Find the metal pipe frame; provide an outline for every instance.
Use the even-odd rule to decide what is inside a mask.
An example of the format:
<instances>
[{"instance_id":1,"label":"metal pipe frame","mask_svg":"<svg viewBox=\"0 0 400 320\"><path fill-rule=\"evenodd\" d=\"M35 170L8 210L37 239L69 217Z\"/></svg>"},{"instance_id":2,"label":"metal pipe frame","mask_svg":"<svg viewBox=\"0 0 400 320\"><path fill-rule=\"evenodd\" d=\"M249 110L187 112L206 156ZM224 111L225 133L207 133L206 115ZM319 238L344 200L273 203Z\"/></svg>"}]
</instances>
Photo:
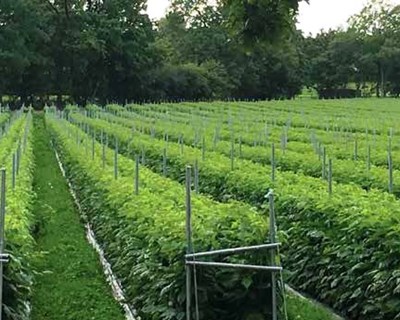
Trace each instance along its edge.
<instances>
[{"instance_id":1,"label":"metal pipe frame","mask_svg":"<svg viewBox=\"0 0 400 320\"><path fill-rule=\"evenodd\" d=\"M204 252L201 252L193 254L186 254L185 257L187 259L202 257L217 255L223 254L226 255L239 253L251 251L262 250L275 249L282 245L280 244L282 243L269 243L271 244L267 244L252 246L242 247L226 249L216 250Z\"/></svg>"},{"instance_id":2,"label":"metal pipe frame","mask_svg":"<svg viewBox=\"0 0 400 320\"><path fill-rule=\"evenodd\" d=\"M282 272L283 268L282 267L274 266L263 266L255 265L235 264L229 263L215 262L193 261L186 261L186 265L190 265L194 266L196 265L200 266L219 267L232 268L237 269L241 269L258 270L271 272L276 273Z\"/></svg>"}]
</instances>

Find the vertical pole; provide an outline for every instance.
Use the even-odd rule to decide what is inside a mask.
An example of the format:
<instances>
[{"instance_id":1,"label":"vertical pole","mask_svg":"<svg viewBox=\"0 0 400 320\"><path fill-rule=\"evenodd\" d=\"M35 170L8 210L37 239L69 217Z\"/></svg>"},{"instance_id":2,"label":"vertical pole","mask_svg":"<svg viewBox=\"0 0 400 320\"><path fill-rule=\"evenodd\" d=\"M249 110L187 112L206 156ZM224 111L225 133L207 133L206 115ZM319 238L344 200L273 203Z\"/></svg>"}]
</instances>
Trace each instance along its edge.
<instances>
[{"instance_id":1,"label":"vertical pole","mask_svg":"<svg viewBox=\"0 0 400 320\"><path fill-rule=\"evenodd\" d=\"M198 161L196 158L194 168L194 181L195 193L198 194L199 192L199 172Z\"/></svg>"},{"instance_id":2,"label":"vertical pole","mask_svg":"<svg viewBox=\"0 0 400 320\"><path fill-rule=\"evenodd\" d=\"M389 149L388 152L388 164L389 182L388 186L389 188L389 193L393 193L393 167L392 158L391 149Z\"/></svg>"},{"instance_id":3,"label":"vertical pole","mask_svg":"<svg viewBox=\"0 0 400 320\"><path fill-rule=\"evenodd\" d=\"M139 157L138 153L135 157L135 194L138 195L139 193Z\"/></svg>"},{"instance_id":4,"label":"vertical pole","mask_svg":"<svg viewBox=\"0 0 400 320\"><path fill-rule=\"evenodd\" d=\"M21 154L21 148L20 143L19 141L16 153L16 175L19 175L20 162Z\"/></svg>"},{"instance_id":5,"label":"vertical pole","mask_svg":"<svg viewBox=\"0 0 400 320\"><path fill-rule=\"evenodd\" d=\"M202 145L202 161L206 160L205 159L205 153L206 149L205 142L205 137L203 134Z\"/></svg>"},{"instance_id":6,"label":"vertical pole","mask_svg":"<svg viewBox=\"0 0 400 320\"><path fill-rule=\"evenodd\" d=\"M240 136L239 139L239 157L241 160L242 156L242 136Z\"/></svg>"},{"instance_id":7,"label":"vertical pole","mask_svg":"<svg viewBox=\"0 0 400 320\"><path fill-rule=\"evenodd\" d=\"M167 151L165 147L163 150L162 170L162 171L164 178L167 174Z\"/></svg>"},{"instance_id":8,"label":"vertical pole","mask_svg":"<svg viewBox=\"0 0 400 320\"><path fill-rule=\"evenodd\" d=\"M269 220L270 224L269 225L270 243L275 243L276 241L276 229L275 216L274 199L274 195L272 190L270 190L269 195ZM277 320L277 296L276 277L275 273L272 273L271 276L272 286L271 284L272 302L272 320ZM276 254L275 249L271 250L271 265L275 267L276 261Z\"/></svg>"},{"instance_id":9,"label":"vertical pole","mask_svg":"<svg viewBox=\"0 0 400 320\"><path fill-rule=\"evenodd\" d=\"M328 191L329 195L332 195L332 173L333 175L332 169L333 171L332 164L332 159L329 159L328 164Z\"/></svg>"},{"instance_id":10,"label":"vertical pole","mask_svg":"<svg viewBox=\"0 0 400 320\"><path fill-rule=\"evenodd\" d=\"M114 178L117 179L118 179L118 139L115 139L115 143L114 160Z\"/></svg>"},{"instance_id":11,"label":"vertical pole","mask_svg":"<svg viewBox=\"0 0 400 320\"><path fill-rule=\"evenodd\" d=\"M230 160L231 164L231 170L234 170L234 141L232 137L231 142L230 158L231 162Z\"/></svg>"},{"instance_id":12,"label":"vertical pole","mask_svg":"<svg viewBox=\"0 0 400 320\"><path fill-rule=\"evenodd\" d=\"M3 254L5 245L4 244L5 240L4 239L5 221L6 207L6 171L3 167L3 169L1 169L1 180L0 211L0 253ZM0 320L2 320L2 313L3 307L2 309L3 301L3 262L0 262Z\"/></svg>"},{"instance_id":13,"label":"vertical pole","mask_svg":"<svg viewBox=\"0 0 400 320\"><path fill-rule=\"evenodd\" d=\"M12 190L16 189L15 188L16 182L16 155L17 154L13 153L12 160Z\"/></svg>"},{"instance_id":14,"label":"vertical pole","mask_svg":"<svg viewBox=\"0 0 400 320\"><path fill-rule=\"evenodd\" d=\"M275 172L276 168L275 159L275 147L274 143L272 143L271 150L271 178L272 182L275 182Z\"/></svg>"},{"instance_id":15,"label":"vertical pole","mask_svg":"<svg viewBox=\"0 0 400 320\"><path fill-rule=\"evenodd\" d=\"M104 134L103 129L101 132L100 141L102 149L102 167L104 170L105 166L105 151L104 138Z\"/></svg>"},{"instance_id":16,"label":"vertical pole","mask_svg":"<svg viewBox=\"0 0 400 320\"><path fill-rule=\"evenodd\" d=\"M93 131L92 140L92 146L91 150L92 160L94 160L95 156L95 134Z\"/></svg>"},{"instance_id":17,"label":"vertical pole","mask_svg":"<svg viewBox=\"0 0 400 320\"><path fill-rule=\"evenodd\" d=\"M358 159L358 142L357 137L354 144L354 160L357 161Z\"/></svg>"},{"instance_id":18,"label":"vertical pole","mask_svg":"<svg viewBox=\"0 0 400 320\"><path fill-rule=\"evenodd\" d=\"M327 148L323 147L323 157L322 161L323 159L322 168L322 179L326 179L326 149Z\"/></svg>"},{"instance_id":19,"label":"vertical pole","mask_svg":"<svg viewBox=\"0 0 400 320\"><path fill-rule=\"evenodd\" d=\"M186 251L188 254L192 253L192 239L191 216L191 169L189 165L186 168L186 229L187 247ZM186 320L191 320L191 270L189 265L186 265Z\"/></svg>"},{"instance_id":20,"label":"vertical pole","mask_svg":"<svg viewBox=\"0 0 400 320\"><path fill-rule=\"evenodd\" d=\"M180 140L180 155L183 155L183 146L184 148L183 143L183 136L181 133Z\"/></svg>"},{"instance_id":21,"label":"vertical pole","mask_svg":"<svg viewBox=\"0 0 400 320\"><path fill-rule=\"evenodd\" d=\"M371 147L372 146L368 145L367 152L367 170L370 171L371 167Z\"/></svg>"}]
</instances>

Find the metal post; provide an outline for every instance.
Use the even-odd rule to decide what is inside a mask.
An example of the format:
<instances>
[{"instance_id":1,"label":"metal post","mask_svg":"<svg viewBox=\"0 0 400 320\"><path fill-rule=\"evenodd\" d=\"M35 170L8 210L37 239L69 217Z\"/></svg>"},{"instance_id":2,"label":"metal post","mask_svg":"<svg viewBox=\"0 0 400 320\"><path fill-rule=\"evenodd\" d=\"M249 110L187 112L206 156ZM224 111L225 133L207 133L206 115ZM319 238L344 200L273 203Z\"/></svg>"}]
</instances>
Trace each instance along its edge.
<instances>
[{"instance_id":1,"label":"metal post","mask_svg":"<svg viewBox=\"0 0 400 320\"><path fill-rule=\"evenodd\" d=\"M327 148L323 147L323 157L322 161L323 159L322 168L322 179L326 179L326 149Z\"/></svg>"},{"instance_id":2,"label":"metal post","mask_svg":"<svg viewBox=\"0 0 400 320\"><path fill-rule=\"evenodd\" d=\"M16 175L19 175L20 162L21 154L21 150L20 143L19 141L16 153Z\"/></svg>"},{"instance_id":3,"label":"metal post","mask_svg":"<svg viewBox=\"0 0 400 320\"><path fill-rule=\"evenodd\" d=\"M114 178L117 179L118 179L118 139L115 139L115 143L114 160Z\"/></svg>"},{"instance_id":4,"label":"metal post","mask_svg":"<svg viewBox=\"0 0 400 320\"><path fill-rule=\"evenodd\" d=\"M239 139L239 157L241 160L242 156L242 136L240 136Z\"/></svg>"},{"instance_id":5,"label":"metal post","mask_svg":"<svg viewBox=\"0 0 400 320\"><path fill-rule=\"evenodd\" d=\"M203 134L202 145L202 161L206 160L205 159L205 153L206 149L205 142L205 137Z\"/></svg>"},{"instance_id":6,"label":"metal post","mask_svg":"<svg viewBox=\"0 0 400 320\"><path fill-rule=\"evenodd\" d=\"M180 145L180 155L183 155L183 146L184 148L183 143L183 136L181 133L180 139L180 143L179 141Z\"/></svg>"},{"instance_id":7,"label":"metal post","mask_svg":"<svg viewBox=\"0 0 400 320\"><path fill-rule=\"evenodd\" d=\"M328 164L328 191L329 195L332 195L332 173L333 175L332 169L333 171L332 164L332 159L329 159Z\"/></svg>"},{"instance_id":8,"label":"metal post","mask_svg":"<svg viewBox=\"0 0 400 320\"><path fill-rule=\"evenodd\" d=\"M12 190L14 190L16 185L16 155L17 154L13 153L12 160Z\"/></svg>"},{"instance_id":9,"label":"metal post","mask_svg":"<svg viewBox=\"0 0 400 320\"><path fill-rule=\"evenodd\" d=\"M272 143L271 148L271 178L272 182L275 182L275 172L276 168L275 159L275 147L274 143Z\"/></svg>"},{"instance_id":10,"label":"metal post","mask_svg":"<svg viewBox=\"0 0 400 320\"><path fill-rule=\"evenodd\" d=\"M194 168L194 181L195 193L198 194L199 192L199 172L198 161L196 158Z\"/></svg>"},{"instance_id":11,"label":"metal post","mask_svg":"<svg viewBox=\"0 0 400 320\"><path fill-rule=\"evenodd\" d=\"M162 168L162 171L164 178L167 174L167 151L165 147L163 150Z\"/></svg>"},{"instance_id":12,"label":"metal post","mask_svg":"<svg viewBox=\"0 0 400 320\"><path fill-rule=\"evenodd\" d=\"M91 149L92 160L94 160L95 156L95 134L93 131L92 140L92 149L91 147L92 151Z\"/></svg>"},{"instance_id":13,"label":"metal post","mask_svg":"<svg viewBox=\"0 0 400 320\"><path fill-rule=\"evenodd\" d=\"M230 154L231 170L234 170L234 141L235 140L231 139L231 147Z\"/></svg>"},{"instance_id":14,"label":"metal post","mask_svg":"<svg viewBox=\"0 0 400 320\"><path fill-rule=\"evenodd\" d=\"M275 215L274 198L274 194L272 190L271 190L268 197L269 199L269 225L270 243L276 243L276 230ZM275 273L272 273L271 276L272 306L272 320L277 320L277 294L276 277ZM271 251L271 265L273 268L276 264L276 252L273 248Z\"/></svg>"},{"instance_id":15,"label":"metal post","mask_svg":"<svg viewBox=\"0 0 400 320\"><path fill-rule=\"evenodd\" d=\"M0 207L0 254L3 254L5 245L4 246L5 238L4 240L5 226L6 203L6 171L3 167L3 169L1 169L1 189L0 202L1 200ZM2 319L3 293L3 263L1 260L0 265L0 320Z\"/></svg>"},{"instance_id":16,"label":"metal post","mask_svg":"<svg viewBox=\"0 0 400 320\"><path fill-rule=\"evenodd\" d=\"M371 167L371 147L372 146L368 145L367 152L367 170L370 171Z\"/></svg>"},{"instance_id":17,"label":"metal post","mask_svg":"<svg viewBox=\"0 0 400 320\"><path fill-rule=\"evenodd\" d=\"M186 230L187 246L186 253L191 255L192 251L192 238L191 215L191 169L189 165L186 168ZM191 320L191 267L188 265L186 265L186 319Z\"/></svg>"},{"instance_id":18,"label":"metal post","mask_svg":"<svg viewBox=\"0 0 400 320\"><path fill-rule=\"evenodd\" d=\"M139 155L136 155L135 158L135 194L138 195L139 193Z\"/></svg>"},{"instance_id":19,"label":"metal post","mask_svg":"<svg viewBox=\"0 0 400 320\"><path fill-rule=\"evenodd\" d=\"M388 151L388 163L389 181L389 193L393 193L393 169L392 156L390 148Z\"/></svg>"},{"instance_id":20,"label":"metal post","mask_svg":"<svg viewBox=\"0 0 400 320\"><path fill-rule=\"evenodd\" d=\"M358 142L356 138L354 146L354 160L357 161L358 159Z\"/></svg>"}]
</instances>

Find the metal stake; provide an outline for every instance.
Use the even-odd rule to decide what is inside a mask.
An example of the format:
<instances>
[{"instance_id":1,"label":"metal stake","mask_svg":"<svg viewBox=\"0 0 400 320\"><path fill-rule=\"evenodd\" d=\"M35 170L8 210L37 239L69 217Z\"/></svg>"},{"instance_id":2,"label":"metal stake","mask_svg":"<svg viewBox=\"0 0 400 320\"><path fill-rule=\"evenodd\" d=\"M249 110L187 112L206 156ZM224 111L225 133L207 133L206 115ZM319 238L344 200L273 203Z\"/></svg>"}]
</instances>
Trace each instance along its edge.
<instances>
[{"instance_id":1,"label":"metal stake","mask_svg":"<svg viewBox=\"0 0 400 320\"><path fill-rule=\"evenodd\" d=\"M328 164L328 189L329 195L332 195L332 172L333 174L332 169L333 171L332 164L332 159L329 159Z\"/></svg>"},{"instance_id":2,"label":"metal stake","mask_svg":"<svg viewBox=\"0 0 400 320\"><path fill-rule=\"evenodd\" d=\"M276 168L275 159L275 147L274 143L272 143L271 148L271 178L272 182L275 182L275 172Z\"/></svg>"},{"instance_id":3,"label":"metal stake","mask_svg":"<svg viewBox=\"0 0 400 320\"><path fill-rule=\"evenodd\" d=\"M199 172L198 161L196 158L194 168L194 181L195 193L198 194L199 192Z\"/></svg>"},{"instance_id":4,"label":"metal stake","mask_svg":"<svg viewBox=\"0 0 400 320\"><path fill-rule=\"evenodd\" d=\"M191 255L192 251L192 239L191 216L191 169L189 165L186 168L186 230L187 246L186 253ZM191 267L188 265L186 265L186 319L191 320Z\"/></svg>"},{"instance_id":5,"label":"metal stake","mask_svg":"<svg viewBox=\"0 0 400 320\"><path fill-rule=\"evenodd\" d=\"M135 194L138 195L139 193L139 155L136 155L135 158Z\"/></svg>"},{"instance_id":6,"label":"metal stake","mask_svg":"<svg viewBox=\"0 0 400 320\"><path fill-rule=\"evenodd\" d=\"M16 185L16 155L17 154L13 153L12 160L12 190L14 190Z\"/></svg>"},{"instance_id":7,"label":"metal stake","mask_svg":"<svg viewBox=\"0 0 400 320\"><path fill-rule=\"evenodd\" d=\"M114 178L117 179L118 179L118 139L115 139L115 143L114 160Z\"/></svg>"},{"instance_id":8,"label":"metal stake","mask_svg":"<svg viewBox=\"0 0 400 320\"><path fill-rule=\"evenodd\" d=\"M276 228L275 215L274 198L274 194L272 189L268 194L269 202L269 223L270 243L276 243ZM277 320L277 294L276 277L275 273L272 273L271 275L272 307L272 320ZM273 249L271 249L271 264L273 268L276 264L276 251Z\"/></svg>"}]
</instances>

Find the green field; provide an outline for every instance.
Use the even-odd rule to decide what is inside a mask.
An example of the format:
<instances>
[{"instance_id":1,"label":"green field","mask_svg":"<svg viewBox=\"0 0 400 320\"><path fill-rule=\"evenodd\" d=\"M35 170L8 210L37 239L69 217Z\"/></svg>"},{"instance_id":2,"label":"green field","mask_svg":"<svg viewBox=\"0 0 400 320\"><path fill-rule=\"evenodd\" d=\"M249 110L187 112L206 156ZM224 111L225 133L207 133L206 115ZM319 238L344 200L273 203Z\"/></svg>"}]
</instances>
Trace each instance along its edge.
<instances>
[{"instance_id":1,"label":"green field","mask_svg":"<svg viewBox=\"0 0 400 320\"><path fill-rule=\"evenodd\" d=\"M400 103L396 100L365 99L325 101L302 99L298 101L193 103L91 107L84 109L70 106L62 112L48 107L45 113L17 112L1 114L0 158L7 171L6 251L12 254L12 260L5 267L4 315L6 319L28 319L25 301L31 301L32 319L123 319L125 314L113 297L96 253L85 239L84 220L88 221L115 274L120 281L128 304L133 306L142 319L184 319L186 302L184 256L186 250L185 221L185 172L187 164L198 169L192 200L193 224L193 247L196 252L268 243L268 204L265 195L269 189L274 189L278 236L282 246L279 260L284 268L283 277L285 283L350 319L394 319L400 315L399 291L400 273L399 195L400 191ZM271 276L261 272L198 267L196 272L200 319L271 319L270 293ZM279 288L279 319L286 319L325 320L337 318L328 309ZM218 258L225 263L271 264L270 255L256 253ZM59 168L54 153L56 149L83 212L76 209L66 181ZM139 193L134 193L135 159L140 162ZM13 188L13 157L19 160Z\"/></svg>"}]
</instances>

